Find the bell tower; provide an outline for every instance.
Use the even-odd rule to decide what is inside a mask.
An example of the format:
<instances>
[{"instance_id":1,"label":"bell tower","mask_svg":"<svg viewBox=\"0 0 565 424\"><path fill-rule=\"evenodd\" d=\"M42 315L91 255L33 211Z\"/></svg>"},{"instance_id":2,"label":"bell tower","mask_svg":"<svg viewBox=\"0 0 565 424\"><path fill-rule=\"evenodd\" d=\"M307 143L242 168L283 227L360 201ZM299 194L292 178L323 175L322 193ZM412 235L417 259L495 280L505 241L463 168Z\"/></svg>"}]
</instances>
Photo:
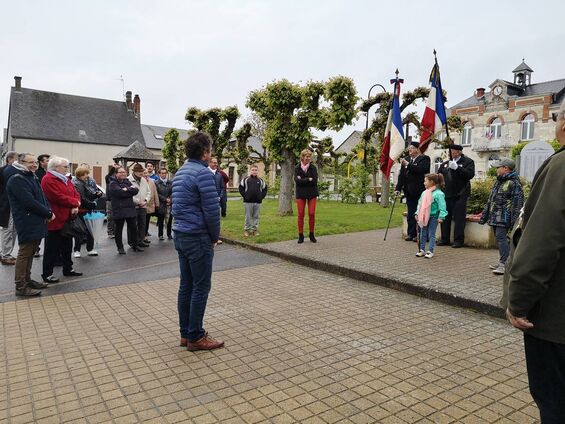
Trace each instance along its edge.
<instances>
[{"instance_id":1,"label":"bell tower","mask_svg":"<svg viewBox=\"0 0 565 424\"><path fill-rule=\"evenodd\" d=\"M521 64L513 70L514 76L514 84L521 86L522 88L526 88L526 86L531 85L531 75L534 71L525 63L525 59L523 59Z\"/></svg>"}]
</instances>

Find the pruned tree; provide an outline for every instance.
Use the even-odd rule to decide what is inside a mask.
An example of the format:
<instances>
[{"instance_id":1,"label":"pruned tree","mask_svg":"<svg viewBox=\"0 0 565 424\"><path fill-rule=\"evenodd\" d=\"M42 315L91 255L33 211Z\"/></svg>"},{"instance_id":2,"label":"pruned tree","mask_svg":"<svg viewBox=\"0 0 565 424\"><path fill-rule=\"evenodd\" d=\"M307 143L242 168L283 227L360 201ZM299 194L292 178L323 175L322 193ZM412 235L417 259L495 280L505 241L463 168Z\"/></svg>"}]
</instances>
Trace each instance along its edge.
<instances>
[{"instance_id":1,"label":"pruned tree","mask_svg":"<svg viewBox=\"0 0 565 424\"><path fill-rule=\"evenodd\" d=\"M184 141L180 138L180 133L174 128L167 131L164 136L164 142L162 150L163 157L166 162L166 167L168 171L174 174L182 165L186 161L184 146Z\"/></svg>"},{"instance_id":2,"label":"pruned tree","mask_svg":"<svg viewBox=\"0 0 565 424\"><path fill-rule=\"evenodd\" d=\"M350 78L339 76L330 79L326 82L310 82L302 86L292 83L285 79L269 83L264 88L250 92L246 105L260 117L266 124L264 139L265 144L271 153L275 155L281 167L281 180L278 213L282 215L292 215L293 172L299 152L312 142L312 128L324 131L329 129L338 130L351 123L356 113L355 106L357 99L355 86Z\"/></svg>"},{"instance_id":3,"label":"pruned tree","mask_svg":"<svg viewBox=\"0 0 565 424\"><path fill-rule=\"evenodd\" d=\"M247 123L234 133L236 140L235 147L232 152L232 156L237 164L237 170L239 178L239 182L247 174L249 162L250 154L250 149L248 145L248 140L251 135L251 125Z\"/></svg>"},{"instance_id":4,"label":"pruned tree","mask_svg":"<svg viewBox=\"0 0 565 424\"><path fill-rule=\"evenodd\" d=\"M213 108L206 110L201 110L195 107L189 107L185 115L185 119L193 125L197 130L207 132L211 137L213 141L213 154L218 158L218 163L222 162L224 151L228 146L230 138L235 127L236 122L240 115L238 108L235 106L231 106L224 109L217 108Z\"/></svg>"}]
</instances>

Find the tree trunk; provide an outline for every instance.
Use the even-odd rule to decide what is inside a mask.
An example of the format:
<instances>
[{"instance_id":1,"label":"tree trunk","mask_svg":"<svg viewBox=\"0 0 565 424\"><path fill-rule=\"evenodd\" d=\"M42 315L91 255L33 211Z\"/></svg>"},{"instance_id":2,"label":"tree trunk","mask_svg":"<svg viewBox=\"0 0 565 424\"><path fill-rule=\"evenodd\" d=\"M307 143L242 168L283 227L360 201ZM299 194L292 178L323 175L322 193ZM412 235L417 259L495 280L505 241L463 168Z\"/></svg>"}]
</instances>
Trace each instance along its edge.
<instances>
[{"instance_id":1,"label":"tree trunk","mask_svg":"<svg viewBox=\"0 0 565 424\"><path fill-rule=\"evenodd\" d=\"M279 198L278 214L282 216L293 215L292 204L294 180L294 166L295 159L292 150L286 148L281 152L284 160L280 163L281 169L281 178Z\"/></svg>"},{"instance_id":2,"label":"tree trunk","mask_svg":"<svg viewBox=\"0 0 565 424\"><path fill-rule=\"evenodd\" d=\"M382 207L388 207L389 205L390 183L390 179L388 178L383 174L382 177L381 199L381 203L380 201Z\"/></svg>"}]
</instances>

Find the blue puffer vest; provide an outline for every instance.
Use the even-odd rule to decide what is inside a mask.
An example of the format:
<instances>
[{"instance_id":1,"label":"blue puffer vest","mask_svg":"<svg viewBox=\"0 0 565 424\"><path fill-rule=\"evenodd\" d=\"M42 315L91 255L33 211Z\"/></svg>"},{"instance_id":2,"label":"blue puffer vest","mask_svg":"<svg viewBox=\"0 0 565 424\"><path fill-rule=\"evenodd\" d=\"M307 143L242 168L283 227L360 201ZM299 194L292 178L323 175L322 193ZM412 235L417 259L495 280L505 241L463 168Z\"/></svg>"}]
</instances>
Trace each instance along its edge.
<instances>
[{"instance_id":1,"label":"blue puffer vest","mask_svg":"<svg viewBox=\"0 0 565 424\"><path fill-rule=\"evenodd\" d=\"M191 234L198 234L207 233L213 243L219 239L220 227L220 207L218 194L215 183L214 176L204 161L189 159L177 172L173 180L172 195L172 214L174 218L173 231Z\"/></svg>"}]
</instances>

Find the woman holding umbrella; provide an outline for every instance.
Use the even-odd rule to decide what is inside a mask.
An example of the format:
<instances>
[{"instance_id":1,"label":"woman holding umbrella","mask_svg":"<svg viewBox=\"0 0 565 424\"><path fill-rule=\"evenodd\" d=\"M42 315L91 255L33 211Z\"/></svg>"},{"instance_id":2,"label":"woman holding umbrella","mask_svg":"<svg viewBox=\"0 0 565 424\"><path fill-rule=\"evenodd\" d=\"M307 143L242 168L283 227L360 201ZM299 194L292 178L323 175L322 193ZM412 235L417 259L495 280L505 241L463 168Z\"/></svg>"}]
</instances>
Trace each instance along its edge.
<instances>
[{"instance_id":1,"label":"woman holding umbrella","mask_svg":"<svg viewBox=\"0 0 565 424\"><path fill-rule=\"evenodd\" d=\"M81 166L76 169L75 173L75 177L72 182L80 196L81 202L78 215L80 219L84 221L84 215L95 210L96 204L95 200L103 193L99 192L95 192L88 183L90 169ZM89 232L86 233L86 247L88 256L98 256L98 252L94 250L94 240L93 235ZM76 258L82 257L80 252L82 241L81 237L76 237L73 256Z\"/></svg>"},{"instance_id":2,"label":"woman holding umbrella","mask_svg":"<svg viewBox=\"0 0 565 424\"><path fill-rule=\"evenodd\" d=\"M109 190L111 198L113 217L115 224L115 241L119 254L126 254L123 247L122 234L124 223L127 222L128 242L133 250L137 252L144 251L138 246L140 241L137 240L137 227L136 222L137 214L135 205L132 198L138 193L139 189L133 186L127 177L127 171L122 166L116 170L115 179L110 182Z\"/></svg>"}]
</instances>

